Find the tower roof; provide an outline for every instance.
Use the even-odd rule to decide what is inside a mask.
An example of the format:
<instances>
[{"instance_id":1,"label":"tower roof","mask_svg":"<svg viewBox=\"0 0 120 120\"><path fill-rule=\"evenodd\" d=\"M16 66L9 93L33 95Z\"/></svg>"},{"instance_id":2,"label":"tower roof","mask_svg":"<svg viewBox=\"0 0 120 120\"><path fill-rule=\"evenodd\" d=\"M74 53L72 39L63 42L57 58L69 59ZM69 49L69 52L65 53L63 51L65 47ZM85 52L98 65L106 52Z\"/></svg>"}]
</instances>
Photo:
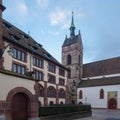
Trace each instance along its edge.
<instances>
[{"instance_id":1,"label":"tower roof","mask_svg":"<svg viewBox=\"0 0 120 120\"><path fill-rule=\"evenodd\" d=\"M77 43L77 42L81 44L82 46L82 41L80 31L79 31L78 35L75 35L75 29L74 18L73 14L74 14L72 11L72 17L70 29L70 36L71 37L67 38L67 35L64 42L62 46L62 47L71 45Z\"/></svg>"},{"instance_id":2,"label":"tower roof","mask_svg":"<svg viewBox=\"0 0 120 120\"><path fill-rule=\"evenodd\" d=\"M72 13L72 17L70 29L70 37L72 40L75 36L75 27L74 23L73 12Z\"/></svg>"},{"instance_id":3,"label":"tower roof","mask_svg":"<svg viewBox=\"0 0 120 120\"><path fill-rule=\"evenodd\" d=\"M73 15L75 13L73 12L72 11L72 16L71 27L74 27L75 28Z\"/></svg>"}]
</instances>

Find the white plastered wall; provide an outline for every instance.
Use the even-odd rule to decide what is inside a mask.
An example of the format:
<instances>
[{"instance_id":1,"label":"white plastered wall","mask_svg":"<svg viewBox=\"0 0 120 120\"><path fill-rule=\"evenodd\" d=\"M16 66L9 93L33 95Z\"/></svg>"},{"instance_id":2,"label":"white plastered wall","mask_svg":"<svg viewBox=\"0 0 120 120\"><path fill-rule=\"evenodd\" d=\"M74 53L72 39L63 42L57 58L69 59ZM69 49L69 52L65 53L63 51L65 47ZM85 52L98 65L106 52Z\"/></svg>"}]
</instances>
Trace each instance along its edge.
<instances>
[{"instance_id":1,"label":"white plastered wall","mask_svg":"<svg viewBox=\"0 0 120 120\"><path fill-rule=\"evenodd\" d=\"M85 104L92 104L90 105L94 108L107 108L108 94L108 92L115 91L119 92L118 93L117 106L117 108L120 108L120 85L109 85L107 86L100 86L92 87L78 88L77 93L77 103L81 102ZM103 89L104 91L104 99L100 99L99 97L100 91L100 89ZM79 91L82 90L83 94L83 99L79 99Z\"/></svg>"},{"instance_id":2,"label":"white plastered wall","mask_svg":"<svg viewBox=\"0 0 120 120\"><path fill-rule=\"evenodd\" d=\"M23 87L30 91L32 94L36 94L35 93L34 89L35 81L30 80L22 78L9 75L0 73L0 100L6 100L6 98L9 92L13 89L17 87Z\"/></svg>"}]
</instances>

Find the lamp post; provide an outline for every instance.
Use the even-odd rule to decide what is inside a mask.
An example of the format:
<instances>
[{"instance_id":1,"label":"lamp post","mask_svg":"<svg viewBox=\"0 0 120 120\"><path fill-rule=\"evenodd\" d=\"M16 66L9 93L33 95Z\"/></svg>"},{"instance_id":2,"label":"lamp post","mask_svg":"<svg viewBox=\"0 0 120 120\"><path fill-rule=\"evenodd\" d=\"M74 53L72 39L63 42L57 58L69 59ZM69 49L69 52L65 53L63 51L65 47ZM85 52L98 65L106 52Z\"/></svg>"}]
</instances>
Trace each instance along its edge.
<instances>
[{"instance_id":1,"label":"lamp post","mask_svg":"<svg viewBox=\"0 0 120 120\"><path fill-rule=\"evenodd\" d=\"M71 81L71 86L72 84L71 89L71 103L74 104L76 103L76 83L74 79L72 83Z\"/></svg>"}]
</instances>

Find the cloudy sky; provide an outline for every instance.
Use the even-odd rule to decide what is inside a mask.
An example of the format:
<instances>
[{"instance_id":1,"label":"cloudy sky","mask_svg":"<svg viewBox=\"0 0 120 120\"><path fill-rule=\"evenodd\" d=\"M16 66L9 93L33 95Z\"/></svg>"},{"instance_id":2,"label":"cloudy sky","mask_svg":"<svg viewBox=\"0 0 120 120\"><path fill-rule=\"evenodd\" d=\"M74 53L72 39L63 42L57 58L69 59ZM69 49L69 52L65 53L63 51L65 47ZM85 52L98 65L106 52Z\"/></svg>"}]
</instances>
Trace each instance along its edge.
<instances>
[{"instance_id":1,"label":"cloudy sky","mask_svg":"<svg viewBox=\"0 0 120 120\"><path fill-rule=\"evenodd\" d=\"M71 14L73 10L74 12L74 20L76 28L75 33L78 34L79 29L81 32L82 39L84 48L84 63L86 63L120 56L120 0L3 0L3 3L5 7L6 5L6 9L3 14L3 18L22 30L27 33L29 32L33 39L34 39L38 42L43 45L43 47L53 55L57 60L61 62L61 47L67 34L68 38L70 33L69 29L71 21Z\"/></svg>"}]
</instances>

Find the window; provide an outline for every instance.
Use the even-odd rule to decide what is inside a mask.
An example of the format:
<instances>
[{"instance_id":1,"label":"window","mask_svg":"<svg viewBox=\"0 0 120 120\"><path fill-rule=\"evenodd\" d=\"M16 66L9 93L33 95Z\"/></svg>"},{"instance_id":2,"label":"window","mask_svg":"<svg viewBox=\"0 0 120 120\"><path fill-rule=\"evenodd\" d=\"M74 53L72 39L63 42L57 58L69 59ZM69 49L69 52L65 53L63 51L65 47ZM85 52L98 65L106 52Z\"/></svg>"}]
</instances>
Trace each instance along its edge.
<instances>
[{"instance_id":1,"label":"window","mask_svg":"<svg viewBox=\"0 0 120 120\"><path fill-rule=\"evenodd\" d=\"M78 62L79 66L81 63L81 56L79 55Z\"/></svg>"},{"instance_id":2,"label":"window","mask_svg":"<svg viewBox=\"0 0 120 120\"><path fill-rule=\"evenodd\" d=\"M38 95L41 97L45 96L44 95L44 90L43 86L39 84L39 88Z\"/></svg>"},{"instance_id":3,"label":"window","mask_svg":"<svg viewBox=\"0 0 120 120\"><path fill-rule=\"evenodd\" d=\"M25 72L25 66L20 65L15 63L14 62L12 68L13 72L15 72L21 74L23 74L24 76Z\"/></svg>"},{"instance_id":4,"label":"window","mask_svg":"<svg viewBox=\"0 0 120 120\"><path fill-rule=\"evenodd\" d=\"M18 58L20 61L21 57L21 51L18 50Z\"/></svg>"},{"instance_id":5,"label":"window","mask_svg":"<svg viewBox=\"0 0 120 120\"><path fill-rule=\"evenodd\" d=\"M104 90L102 88L100 91L100 99L104 99Z\"/></svg>"},{"instance_id":6,"label":"window","mask_svg":"<svg viewBox=\"0 0 120 120\"><path fill-rule=\"evenodd\" d=\"M48 53L44 53L44 56L48 58L49 60L52 56Z\"/></svg>"},{"instance_id":7,"label":"window","mask_svg":"<svg viewBox=\"0 0 120 120\"><path fill-rule=\"evenodd\" d=\"M59 85L64 86L65 84L65 79L59 78Z\"/></svg>"},{"instance_id":8,"label":"window","mask_svg":"<svg viewBox=\"0 0 120 120\"><path fill-rule=\"evenodd\" d=\"M16 58L17 58L17 50L15 49L13 49L13 57Z\"/></svg>"},{"instance_id":9,"label":"window","mask_svg":"<svg viewBox=\"0 0 120 120\"><path fill-rule=\"evenodd\" d=\"M60 68L59 69L59 75L64 76L65 76L65 70Z\"/></svg>"},{"instance_id":10,"label":"window","mask_svg":"<svg viewBox=\"0 0 120 120\"><path fill-rule=\"evenodd\" d=\"M48 71L55 73L56 68L54 64L50 63L48 63Z\"/></svg>"},{"instance_id":11,"label":"window","mask_svg":"<svg viewBox=\"0 0 120 120\"><path fill-rule=\"evenodd\" d=\"M26 34L21 34L22 38L26 40L28 40L29 36L25 35Z\"/></svg>"},{"instance_id":12,"label":"window","mask_svg":"<svg viewBox=\"0 0 120 120\"><path fill-rule=\"evenodd\" d=\"M19 41L21 39L16 36L12 35L11 35L11 38L15 41Z\"/></svg>"},{"instance_id":13,"label":"window","mask_svg":"<svg viewBox=\"0 0 120 120\"><path fill-rule=\"evenodd\" d=\"M64 104L62 100L60 103L60 104Z\"/></svg>"},{"instance_id":14,"label":"window","mask_svg":"<svg viewBox=\"0 0 120 120\"><path fill-rule=\"evenodd\" d=\"M41 71L34 70L34 79L39 80L44 80L43 72Z\"/></svg>"},{"instance_id":15,"label":"window","mask_svg":"<svg viewBox=\"0 0 120 120\"><path fill-rule=\"evenodd\" d=\"M56 79L55 76L54 76L50 74L48 74L48 82L51 83L55 84L56 83Z\"/></svg>"},{"instance_id":16,"label":"window","mask_svg":"<svg viewBox=\"0 0 120 120\"><path fill-rule=\"evenodd\" d=\"M24 52L22 52L21 59L23 61L25 61L25 56Z\"/></svg>"},{"instance_id":17,"label":"window","mask_svg":"<svg viewBox=\"0 0 120 120\"><path fill-rule=\"evenodd\" d=\"M39 49L37 47L30 45L29 45L33 51L37 51Z\"/></svg>"},{"instance_id":18,"label":"window","mask_svg":"<svg viewBox=\"0 0 120 120\"><path fill-rule=\"evenodd\" d=\"M23 65L22 68L20 69L22 69L21 73L24 74L25 73L25 69Z\"/></svg>"},{"instance_id":19,"label":"window","mask_svg":"<svg viewBox=\"0 0 120 120\"><path fill-rule=\"evenodd\" d=\"M19 71L16 71L20 74L21 73L21 69L22 67L18 65L17 67L18 69L17 70Z\"/></svg>"},{"instance_id":20,"label":"window","mask_svg":"<svg viewBox=\"0 0 120 120\"><path fill-rule=\"evenodd\" d=\"M54 105L54 102L52 101L50 101L49 105Z\"/></svg>"},{"instance_id":21,"label":"window","mask_svg":"<svg viewBox=\"0 0 120 120\"><path fill-rule=\"evenodd\" d=\"M69 69L68 74L68 78L71 78L71 68L67 68Z\"/></svg>"},{"instance_id":22,"label":"window","mask_svg":"<svg viewBox=\"0 0 120 120\"><path fill-rule=\"evenodd\" d=\"M83 97L83 93L81 89L79 92L79 99L82 99Z\"/></svg>"},{"instance_id":23,"label":"window","mask_svg":"<svg viewBox=\"0 0 120 120\"><path fill-rule=\"evenodd\" d=\"M3 23L3 26L8 30L12 27L8 24L7 23Z\"/></svg>"},{"instance_id":24,"label":"window","mask_svg":"<svg viewBox=\"0 0 120 120\"><path fill-rule=\"evenodd\" d=\"M22 51L15 48L13 48L13 58L17 59L24 62L26 61L26 56L25 52Z\"/></svg>"},{"instance_id":25,"label":"window","mask_svg":"<svg viewBox=\"0 0 120 120\"><path fill-rule=\"evenodd\" d=\"M59 93L59 98L65 98L66 96L65 91L62 87L60 90L59 88L59 92L58 95Z\"/></svg>"},{"instance_id":26,"label":"window","mask_svg":"<svg viewBox=\"0 0 120 120\"><path fill-rule=\"evenodd\" d=\"M43 68L43 59L34 57L33 60L33 65L37 67Z\"/></svg>"},{"instance_id":27,"label":"window","mask_svg":"<svg viewBox=\"0 0 120 120\"><path fill-rule=\"evenodd\" d=\"M13 64L13 71L16 72L17 72L17 65L15 64Z\"/></svg>"},{"instance_id":28,"label":"window","mask_svg":"<svg viewBox=\"0 0 120 120\"><path fill-rule=\"evenodd\" d=\"M71 55L68 55L67 58L67 65L70 65L72 63L71 60Z\"/></svg>"},{"instance_id":29,"label":"window","mask_svg":"<svg viewBox=\"0 0 120 120\"><path fill-rule=\"evenodd\" d=\"M55 97L56 99L56 91L54 87L50 86L51 87L48 87L47 93L48 97Z\"/></svg>"}]
</instances>

